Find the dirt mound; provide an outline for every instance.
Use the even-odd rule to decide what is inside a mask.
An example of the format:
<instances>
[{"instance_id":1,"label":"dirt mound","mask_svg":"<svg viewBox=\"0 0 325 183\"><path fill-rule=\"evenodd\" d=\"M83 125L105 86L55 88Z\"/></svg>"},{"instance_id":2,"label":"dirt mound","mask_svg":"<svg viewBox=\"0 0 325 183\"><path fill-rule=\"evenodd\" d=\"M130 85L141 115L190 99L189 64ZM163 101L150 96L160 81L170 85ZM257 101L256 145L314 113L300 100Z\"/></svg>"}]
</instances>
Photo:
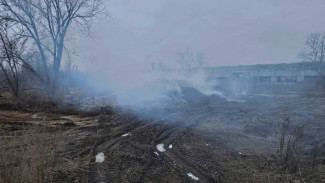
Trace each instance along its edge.
<instances>
[{"instance_id":1,"label":"dirt mound","mask_svg":"<svg viewBox=\"0 0 325 183\"><path fill-rule=\"evenodd\" d=\"M214 94L210 95L206 95L198 90L198 89L191 87L181 87L182 96L187 103L191 104L206 103L210 103L214 104L217 103L221 103L225 101L225 99L224 98Z\"/></svg>"},{"instance_id":2,"label":"dirt mound","mask_svg":"<svg viewBox=\"0 0 325 183\"><path fill-rule=\"evenodd\" d=\"M201 92L195 88L191 87L181 87L181 91L184 99L189 103L197 103L206 101L210 98L209 97L205 95Z\"/></svg>"}]
</instances>

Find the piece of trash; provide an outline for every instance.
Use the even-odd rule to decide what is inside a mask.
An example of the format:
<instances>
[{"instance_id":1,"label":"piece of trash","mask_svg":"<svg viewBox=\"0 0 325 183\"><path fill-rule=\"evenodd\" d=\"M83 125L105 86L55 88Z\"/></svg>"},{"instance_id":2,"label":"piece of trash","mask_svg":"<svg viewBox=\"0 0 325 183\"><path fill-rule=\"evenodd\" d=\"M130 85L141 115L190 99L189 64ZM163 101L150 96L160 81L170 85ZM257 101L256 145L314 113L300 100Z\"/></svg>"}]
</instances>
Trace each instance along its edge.
<instances>
[{"instance_id":1,"label":"piece of trash","mask_svg":"<svg viewBox=\"0 0 325 183\"><path fill-rule=\"evenodd\" d=\"M104 154L105 153L101 152L97 154L96 157L96 162L99 163L100 163L104 162L105 158Z\"/></svg>"},{"instance_id":2,"label":"piece of trash","mask_svg":"<svg viewBox=\"0 0 325 183\"><path fill-rule=\"evenodd\" d=\"M158 152L153 152L158 156L159 156Z\"/></svg>"},{"instance_id":3,"label":"piece of trash","mask_svg":"<svg viewBox=\"0 0 325 183\"><path fill-rule=\"evenodd\" d=\"M240 152L237 153L240 155L242 155L242 153Z\"/></svg>"},{"instance_id":4,"label":"piece of trash","mask_svg":"<svg viewBox=\"0 0 325 183\"><path fill-rule=\"evenodd\" d=\"M173 147L172 143L171 145L170 143L169 148L172 149Z\"/></svg>"},{"instance_id":5,"label":"piece of trash","mask_svg":"<svg viewBox=\"0 0 325 183\"><path fill-rule=\"evenodd\" d=\"M194 180L197 181L199 180L199 178L195 176L191 173L186 174Z\"/></svg>"},{"instance_id":6,"label":"piece of trash","mask_svg":"<svg viewBox=\"0 0 325 183\"><path fill-rule=\"evenodd\" d=\"M129 132L123 135L122 136L122 137L131 136L131 133Z\"/></svg>"},{"instance_id":7,"label":"piece of trash","mask_svg":"<svg viewBox=\"0 0 325 183\"><path fill-rule=\"evenodd\" d=\"M226 99L228 102L234 102L241 103L245 103L245 101L244 100L234 99L228 99L230 98Z\"/></svg>"},{"instance_id":8,"label":"piece of trash","mask_svg":"<svg viewBox=\"0 0 325 183\"><path fill-rule=\"evenodd\" d=\"M159 144L155 147L157 147L158 151L163 152L167 151L164 149L164 144Z\"/></svg>"},{"instance_id":9,"label":"piece of trash","mask_svg":"<svg viewBox=\"0 0 325 183\"><path fill-rule=\"evenodd\" d=\"M206 146L209 146L209 144L206 144Z\"/></svg>"}]
</instances>

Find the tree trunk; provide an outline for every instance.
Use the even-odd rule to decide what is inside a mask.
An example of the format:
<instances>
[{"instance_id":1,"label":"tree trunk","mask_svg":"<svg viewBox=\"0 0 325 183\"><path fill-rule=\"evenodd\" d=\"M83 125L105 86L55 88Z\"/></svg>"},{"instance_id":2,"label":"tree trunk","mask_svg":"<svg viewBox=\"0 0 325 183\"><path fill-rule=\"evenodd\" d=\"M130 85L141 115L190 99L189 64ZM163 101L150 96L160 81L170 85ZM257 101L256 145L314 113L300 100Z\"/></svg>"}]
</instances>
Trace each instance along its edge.
<instances>
[{"instance_id":1,"label":"tree trunk","mask_svg":"<svg viewBox=\"0 0 325 183\"><path fill-rule=\"evenodd\" d=\"M54 61L53 67L53 71L52 86L52 94L55 96L57 93L59 78L60 67L63 53L63 40L60 41L62 42L58 44L57 53L57 55Z\"/></svg>"}]
</instances>

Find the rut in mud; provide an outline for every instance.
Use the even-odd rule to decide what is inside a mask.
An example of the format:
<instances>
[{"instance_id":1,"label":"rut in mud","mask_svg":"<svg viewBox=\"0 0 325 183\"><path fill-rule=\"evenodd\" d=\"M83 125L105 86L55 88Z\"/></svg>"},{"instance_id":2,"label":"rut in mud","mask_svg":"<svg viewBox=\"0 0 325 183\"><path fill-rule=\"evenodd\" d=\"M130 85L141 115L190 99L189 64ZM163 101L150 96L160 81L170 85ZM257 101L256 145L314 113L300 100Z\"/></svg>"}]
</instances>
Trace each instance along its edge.
<instances>
[{"instance_id":1,"label":"rut in mud","mask_svg":"<svg viewBox=\"0 0 325 183\"><path fill-rule=\"evenodd\" d=\"M159 123L131 122L124 123L118 119L110 119L113 121L106 121L102 117L99 121L100 125L97 134L99 137L96 141L91 152L93 157L102 151L105 155L105 161L102 163L94 163L90 168L91 175L90 179L96 182L109 182L113 180L116 182L121 182L129 180L136 182L170 182L195 181L186 174L191 173L204 182L214 182L217 178L215 173L211 172L211 168L217 170L217 162L211 162L211 157L207 156L213 154L213 147L225 148L216 142L207 146L207 139L197 134L189 127L182 127L178 125L160 122ZM161 152L155 147L159 144L164 144L166 152ZM173 148L168 147L171 143ZM123 134L130 134L126 136Z\"/></svg>"}]
</instances>

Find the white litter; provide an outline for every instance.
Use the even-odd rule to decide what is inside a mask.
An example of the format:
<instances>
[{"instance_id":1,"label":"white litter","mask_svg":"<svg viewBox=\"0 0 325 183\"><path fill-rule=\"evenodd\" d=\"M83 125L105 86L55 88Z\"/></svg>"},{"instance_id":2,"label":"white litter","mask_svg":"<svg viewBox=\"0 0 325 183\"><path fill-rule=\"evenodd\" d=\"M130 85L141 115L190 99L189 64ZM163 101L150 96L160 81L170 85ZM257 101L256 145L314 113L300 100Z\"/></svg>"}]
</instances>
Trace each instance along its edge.
<instances>
[{"instance_id":1,"label":"white litter","mask_svg":"<svg viewBox=\"0 0 325 183\"><path fill-rule=\"evenodd\" d=\"M104 162L105 158L104 154L105 153L101 152L97 154L96 157L96 162L99 163L100 163Z\"/></svg>"},{"instance_id":2,"label":"white litter","mask_svg":"<svg viewBox=\"0 0 325 183\"><path fill-rule=\"evenodd\" d=\"M153 152L158 156L159 156L158 152Z\"/></svg>"},{"instance_id":3,"label":"white litter","mask_svg":"<svg viewBox=\"0 0 325 183\"><path fill-rule=\"evenodd\" d=\"M169 148L172 149L173 147L172 143L171 145L170 143Z\"/></svg>"},{"instance_id":4,"label":"white litter","mask_svg":"<svg viewBox=\"0 0 325 183\"><path fill-rule=\"evenodd\" d=\"M209 146L209 144L206 144L206 146Z\"/></svg>"},{"instance_id":5,"label":"white litter","mask_svg":"<svg viewBox=\"0 0 325 183\"><path fill-rule=\"evenodd\" d=\"M199 178L195 176L191 173L186 174L194 180L197 181L199 180Z\"/></svg>"},{"instance_id":6,"label":"white litter","mask_svg":"<svg viewBox=\"0 0 325 183\"><path fill-rule=\"evenodd\" d=\"M130 136L132 134L129 132L123 135L121 136L123 137Z\"/></svg>"},{"instance_id":7,"label":"white litter","mask_svg":"<svg viewBox=\"0 0 325 183\"><path fill-rule=\"evenodd\" d=\"M165 152L166 151L164 147L164 144L159 144L155 147L157 147L158 151L163 152Z\"/></svg>"},{"instance_id":8,"label":"white litter","mask_svg":"<svg viewBox=\"0 0 325 183\"><path fill-rule=\"evenodd\" d=\"M233 99L227 98L229 99L225 99L229 102L232 102L245 103L245 102L246 101L237 99Z\"/></svg>"},{"instance_id":9,"label":"white litter","mask_svg":"<svg viewBox=\"0 0 325 183\"><path fill-rule=\"evenodd\" d=\"M238 152L239 155L242 155L242 152Z\"/></svg>"}]
</instances>

